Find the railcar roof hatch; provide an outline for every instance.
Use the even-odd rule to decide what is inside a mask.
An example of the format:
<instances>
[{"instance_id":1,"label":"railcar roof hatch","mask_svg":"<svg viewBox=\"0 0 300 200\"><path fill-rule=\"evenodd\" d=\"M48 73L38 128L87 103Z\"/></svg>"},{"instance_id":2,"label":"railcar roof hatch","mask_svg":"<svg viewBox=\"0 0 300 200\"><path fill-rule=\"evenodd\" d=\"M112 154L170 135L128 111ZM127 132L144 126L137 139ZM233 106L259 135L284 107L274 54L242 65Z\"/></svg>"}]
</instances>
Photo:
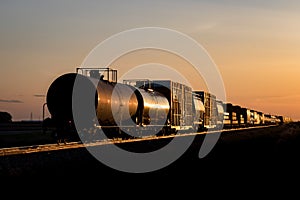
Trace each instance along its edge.
<instances>
[{"instance_id":1,"label":"railcar roof hatch","mask_svg":"<svg viewBox=\"0 0 300 200\"><path fill-rule=\"evenodd\" d=\"M117 70L109 68L83 68L79 67L81 68L76 68L76 73L93 78L99 79L101 80L105 80L110 82L117 83Z\"/></svg>"}]
</instances>

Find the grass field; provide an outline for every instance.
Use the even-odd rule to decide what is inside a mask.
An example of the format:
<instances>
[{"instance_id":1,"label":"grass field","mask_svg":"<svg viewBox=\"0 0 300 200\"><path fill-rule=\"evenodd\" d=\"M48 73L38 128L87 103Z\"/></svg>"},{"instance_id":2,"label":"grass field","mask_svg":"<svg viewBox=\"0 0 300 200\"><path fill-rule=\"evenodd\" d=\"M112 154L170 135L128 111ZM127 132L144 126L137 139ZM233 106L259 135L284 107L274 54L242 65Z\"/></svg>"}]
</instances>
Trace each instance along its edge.
<instances>
[{"instance_id":1,"label":"grass field","mask_svg":"<svg viewBox=\"0 0 300 200\"><path fill-rule=\"evenodd\" d=\"M205 157L201 159L198 156L199 150L203 141L204 135L197 136L190 147L178 160L167 167L152 173L161 175L170 174L176 175L188 173L195 173L198 169L205 169L205 166L211 169L222 165L222 168L230 171L237 165L243 166L245 170L255 170L256 165L260 170L262 166L264 167L272 167L272 169L287 170L287 167L292 170L299 165L296 164L300 156L300 122L283 125L276 127L240 131L224 132L211 152ZM2 174L13 174L17 175L41 173L51 174L55 177L57 175L72 175L80 172L83 176L87 173L100 175L98 170L99 166L101 170L101 175L107 175L105 172L108 167L104 167L84 149L78 149L41 153L37 153L25 155L6 156L5 162L0 163L2 168ZM19 144L27 145L49 143L54 141L49 133L38 132L30 134L18 134L12 137L8 135L1 135L0 139L2 146L15 146ZM125 148L131 149L137 147L144 147L162 142L158 140L133 144L123 144ZM119 174L123 173L112 170L108 170L107 173Z\"/></svg>"},{"instance_id":2,"label":"grass field","mask_svg":"<svg viewBox=\"0 0 300 200\"><path fill-rule=\"evenodd\" d=\"M51 143L55 142L55 141L50 131L44 132L42 131L42 127L41 122L29 122L25 121L27 122L16 122L12 123L0 124L0 148L19 146L34 145Z\"/></svg>"}]
</instances>

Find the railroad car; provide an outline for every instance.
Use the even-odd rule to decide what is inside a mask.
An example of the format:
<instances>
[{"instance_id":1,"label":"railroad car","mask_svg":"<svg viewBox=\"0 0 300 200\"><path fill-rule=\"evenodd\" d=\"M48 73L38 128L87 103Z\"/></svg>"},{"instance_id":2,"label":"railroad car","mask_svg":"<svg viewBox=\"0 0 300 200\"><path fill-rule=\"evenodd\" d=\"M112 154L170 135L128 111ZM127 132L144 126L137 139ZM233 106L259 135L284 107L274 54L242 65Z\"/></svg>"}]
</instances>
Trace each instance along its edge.
<instances>
[{"instance_id":1,"label":"railroad car","mask_svg":"<svg viewBox=\"0 0 300 200\"><path fill-rule=\"evenodd\" d=\"M204 114L204 127L207 129L212 129L217 127L217 122L218 114L216 101L216 97L215 95L205 91L194 91L194 93L198 95L200 98L203 104L205 109Z\"/></svg>"},{"instance_id":2,"label":"railroad car","mask_svg":"<svg viewBox=\"0 0 300 200\"><path fill-rule=\"evenodd\" d=\"M82 100L83 104L77 106L84 108L87 97L85 94L88 91L92 92L91 100L93 101L93 107L90 114L82 117L87 122L86 134L90 133L92 129L102 129L109 138L120 137L140 137L152 135L162 135L180 132L194 132L212 129L231 128L285 123L292 120L287 117L268 114L219 100L215 95L205 91L193 91L191 87L171 80L157 80L137 79L125 80L121 83L117 82L117 70L109 68L77 68L76 72L63 74L54 80L47 91L46 102L47 107L51 116L42 124L52 124L59 138L64 137L68 134L73 135L77 135L78 131L74 121L74 115L81 115L82 113L74 113L73 106L75 96ZM74 92L74 86L75 82L79 82L83 94Z\"/></svg>"},{"instance_id":3,"label":"railroad car","mask_svg":"<svg viewBox=\"0 0 300 200\"><path fill-rule=\"evenodd\" d=\"M232 128L237 127L240 125L239 121L240 123L239 113L241 112L239 111L240 107L238 106L233 105L230 103L225 103L226 107L226 121L224 121L224 128Z\"/></svg>"},{"instance_id":4,"label":"railroad car","mask_svg":"<svg viewBox=\"0 0 300 200\"><path fill-rule=\"evenodd\" d=\"M217 127L218 129L222 129L224 126L224 122L226 123L225 119L224 121L225 115L226 114L227 117L227 112L225 113L226 107L224 107L224 105L223 101L219 100L216 100L217 117Z\"/></svg>"},{"instance_id":5,"label":"railroad car","mask_svg":"<svg viewBox=\"0 0 300 200\"><path fill-rule=\"evenodd\" d=\"M46 103L52 120L56 127L58 136L76 130L73 118L72 108L73 98L73 89L75 81L78 79L83 86L81 90L95 90L95 100L94 111L96 114L96 119L91 117L89 120L91 122L86 129L95 128L100 128L105 131L108 137L119 137L118 133L123 136L146 136L156 134L156 135L175 133L179 131L197 131L203 128L205 121L204 116L205 110L199 94L193 93L192 88L183 84L169 80L148 80L140 79L124 80L123 83L117 83L117 72L109 68L91 69L87 69L78 68L76 73L71 73L63 74L53 81L48 90L46 98ZM81 98L86 98L83 94ZM98 123L93 123L97 120Z\"/></svg>"}]
</instances>

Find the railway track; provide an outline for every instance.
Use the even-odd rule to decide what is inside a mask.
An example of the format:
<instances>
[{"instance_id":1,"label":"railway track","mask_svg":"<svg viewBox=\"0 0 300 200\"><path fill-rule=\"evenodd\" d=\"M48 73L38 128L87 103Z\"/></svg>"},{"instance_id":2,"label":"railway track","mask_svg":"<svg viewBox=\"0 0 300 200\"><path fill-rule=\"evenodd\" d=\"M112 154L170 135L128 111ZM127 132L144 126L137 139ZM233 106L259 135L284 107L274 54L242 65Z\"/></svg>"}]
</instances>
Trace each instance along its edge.
<instances>
[{"instance_id":1,"label":"railway track","mask_svg":"<svg viewBox=\"0 0 300 200\"><path fill-rule=\"evenodd\" d=\"M101 140L89 143L82 143L81 141L75 142L57 143L49 144L33 145L14 147L4 148L0 148L0 156L5 156L21 154L27 154L31 153L44 152L60 150L69 149L88 147L95 146L115 144L120 143L137 142L149 140L165 139L167 138L180 137L193 136L203 134L219 133L221 131L219 130L210 130L208 131L199 132L191 133L180 133L164 136L150 136L132 139L120 140L122 139L111 139ZM278 126L276 125L271 125L267 126L261 126L241 128L223 129L222 128L221 133L228 132L255 129L268 128L266 127Z\"/></svg>"}]
</instances>

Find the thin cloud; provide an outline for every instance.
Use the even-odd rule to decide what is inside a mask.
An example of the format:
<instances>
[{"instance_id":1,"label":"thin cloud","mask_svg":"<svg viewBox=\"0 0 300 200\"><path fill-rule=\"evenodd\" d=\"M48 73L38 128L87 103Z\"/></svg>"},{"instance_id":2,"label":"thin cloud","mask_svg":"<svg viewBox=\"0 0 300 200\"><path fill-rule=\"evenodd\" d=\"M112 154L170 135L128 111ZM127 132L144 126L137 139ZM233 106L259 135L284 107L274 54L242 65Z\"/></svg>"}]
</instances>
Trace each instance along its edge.
<instances>
[{"instance_id":1,"label":"thin cloud","mask_svg":"<svg viewBox=\"0 0 300 200\"><path fill-rule=\"evenodd\" d=\"M10 100L4 99L0 99L0 102L7 103L25 103L23 101L17 100Z\"/></svg>"},{"instance_id":2,"label":"thin cloud","mask_svg":"<svg viewBox=\"0 0 300 200\"><path fill-rule=\"evenodd\" d=\"M45 97L45 95L39 94L36 94L32 96L36 97Z\"/></svg>"},{"instance_id":3,"label":"thin cloud","mask_svg":"<svg viewBox=\"0 0 300 200\"><path fill-rule=\"evenodd\" d=\"M299 101L300 97L300 95L296 94L297 95L286 95L270 96L264 96L262 97L256 99L258 100L293 100L297 101L295 100Z\"/></svg>"}]
</instances>

